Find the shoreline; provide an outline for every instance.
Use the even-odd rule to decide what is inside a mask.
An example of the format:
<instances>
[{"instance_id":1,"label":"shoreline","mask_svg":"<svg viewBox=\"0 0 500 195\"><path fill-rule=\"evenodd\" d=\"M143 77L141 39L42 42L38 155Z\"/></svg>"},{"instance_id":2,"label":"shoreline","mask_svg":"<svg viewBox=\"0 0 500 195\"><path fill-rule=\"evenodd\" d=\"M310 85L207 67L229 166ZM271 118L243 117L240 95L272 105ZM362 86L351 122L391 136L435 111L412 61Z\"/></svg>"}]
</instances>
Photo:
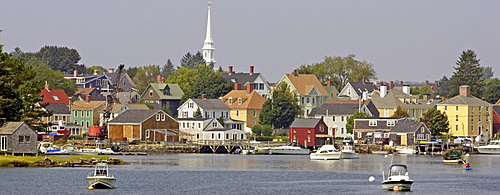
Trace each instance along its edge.
<instances>
[{"instance_id":1,"label":"shoreline","mask_svg":"<svg viewBox=\"0 0 500 195\"><path fill-rule=\"evenodd\" d=\"M65 157L55 156L14 156L9 155L5 156L0 156L0 168L19 168L42 167L75 167L90 166L94 165L98 161L105 161L111 164L119 165L125 163L120 159L115 157L107 156L69 156Z\"/></svg>"}]
</instances>

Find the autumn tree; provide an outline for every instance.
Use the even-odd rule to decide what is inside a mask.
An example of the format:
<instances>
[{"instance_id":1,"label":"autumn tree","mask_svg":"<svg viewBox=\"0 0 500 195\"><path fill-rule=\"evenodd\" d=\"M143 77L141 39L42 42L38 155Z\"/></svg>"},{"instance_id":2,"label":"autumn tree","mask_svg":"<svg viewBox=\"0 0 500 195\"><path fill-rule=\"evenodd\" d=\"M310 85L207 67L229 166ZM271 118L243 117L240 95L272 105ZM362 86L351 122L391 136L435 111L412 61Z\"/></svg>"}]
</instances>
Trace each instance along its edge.
<instances>
[{"instance_id":1,"label":"autumn tree","mask_svg":"<svg viewBox=\"0 0 500 195\"><path fill-rule=\"evenodd\" d=\"M291 92L288 85L282 82L277 85L275 89L272 93L272 98L267 99L264 104L261 112L259 116L260 124L263 125L270 125L275 128L285 128L289 127L296 117L301 114L301 108L298 104L298 100L296 97L295 93Z\"/></svg>"},{"instance_id":2,"label":"autumn tree","mask_svg":"<svg viewBox=\"0 0 500 195\"><path fill-rule=\"evenodd\" d=\"M449 126L449 122L447 116L439 111L431 108L427 112L423 113L423 117L419 119L421 123L422 122L427 126L434 136L438 136L444 133L448 132Z\"/></svg>"},{"instance_id":3,"label":"autumn tree","mask_svg":"<svg viewBox=\"0 0 500 195\"><path fill-rule=\"evenodd\" d=\"M407 111L403 109L398 105L395 112L394 113L391 117L403 118L404 117L409 117L409 115Z\"/></svg>"},{"instance_id":4,"label":"autumn tree","mask_svg":"<svg viewBox=\"0 0 500 195\"><path fill-rule=\"evenodd\" d=\"M455 71L450 80L450 92L447 96L452 97L458 95L459 86L466 85L470 86L471 90L471 95L478 97L480 96L480 84L483 79L482 78L483 66L482 68L480 64L475 52L472 50L466 50L468 51L463 51L456 62L456 67L454 67Z\"/></svg>"}]
</instances>

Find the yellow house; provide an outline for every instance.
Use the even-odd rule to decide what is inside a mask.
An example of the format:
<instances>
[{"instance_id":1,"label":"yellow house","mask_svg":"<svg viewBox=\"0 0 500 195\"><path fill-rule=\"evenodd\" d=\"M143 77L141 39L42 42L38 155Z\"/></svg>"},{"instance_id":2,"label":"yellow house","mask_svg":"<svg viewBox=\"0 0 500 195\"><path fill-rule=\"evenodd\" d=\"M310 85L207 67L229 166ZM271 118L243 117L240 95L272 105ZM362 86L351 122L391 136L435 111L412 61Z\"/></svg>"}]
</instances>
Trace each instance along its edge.
<instances>
[{"instance_id":1,"label":"yellow house","mask_svg":"<svg viewBox=\"0 0 500 195\"><path fill-rule=\"evenodd\" d=\"M459 95L437 104L437 110L439 110L448 117L449 125L449 134L454 135L461 135L474 137L482 134L490 137L492 136L493 122L491 118L492 114L492 105L478 98L470 95L470 86L462 85L464 86L460 86Z\"/></svg>"},{"instance_id":2,"label":"yellow house","mask_svg":"<svg viewBox=\"0 0 500 195\"><path fill-rule=\"evenodd\" d=\"M428 97L428 95L424 96L423 98L419 98L419 95L415 95L409 94L409 88L404 91L396 89L388 90L387 92L386 87L388 86L382 86L379 94L372 95L371 98L372 101L380 113L380 117L391 117L395 112L398 106L405 110L409 114L409 118L412 118L417 120L423 117L423 114L427 112L431 108L435 108L436 104L440 102L440 98L436 100Z\"/></svg>"},{"instance_id":3,"label":"yellow house","mask_svg":"<svg viewBox=\"0 0 500 195\"><path fill-rule=\"evenodd\" d=\"M230 113L231 119L238 120L245 122L244 126L248 128L246 131L249 131L250 128L259 123L259 116L263 105L265 101L265 98L255 91L249 89L245 90L233 90L224 96L222 97L222 101L231 109Z\"/></svg>"}]
</instances>

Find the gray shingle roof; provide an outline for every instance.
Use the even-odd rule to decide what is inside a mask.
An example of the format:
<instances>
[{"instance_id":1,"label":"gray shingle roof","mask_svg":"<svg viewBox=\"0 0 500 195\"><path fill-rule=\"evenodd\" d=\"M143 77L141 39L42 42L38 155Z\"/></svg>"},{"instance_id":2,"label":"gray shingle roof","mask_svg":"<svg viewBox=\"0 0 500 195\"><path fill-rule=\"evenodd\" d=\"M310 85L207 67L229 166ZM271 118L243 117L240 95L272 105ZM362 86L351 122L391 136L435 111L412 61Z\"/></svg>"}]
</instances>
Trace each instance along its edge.
<instances>
[{"instance_id":1,"label":"gray shingle roof","mask_svg":"<svg viewBox=\"0 0 500 195\"><path fill-rule=\"evenodd\" d=\"M166 113L161 110L127 110L110 121L109 124L127 123L130 124L138 124L155 115L159 112L166 114Z\"/></svg>"},{"instance_id":2,"label":"gray shingle roof","mask_svg":"<svg viewBox=\"0 0 500 195\"><path fill-rule=\"evenodd\" d=\"M320 115L326 115L328 110L328 115L352 115L357 112L359 108L359 104L323 104L322 106L318 108L314 108L309 114L309 116Z\"/></svg>"},{"instance_id":3,"label":"gray shingle roof","mask_svg":"<svg viewBox=\"0 0 500 195\"><path fill-rule=\"evenodd\" d=\"M233 83L237 83L245 85L248 82L253 83L260 74L261 73L252 73L254 74L246 73L231 73L229 76L229 73L223 73L222 76L223 77L228 81Z\"/></svg>"},{"instance_id":4,"label":"gray shingle roof","mask_svg":"<svg viewBox=\"0 0 500 195\"><path fill-rule=\"evenodd\" d=\"M0 128L0 134L7 134L7 135L11 134L17 130L24 122L5 122Z\"/></svg>"},{"instance_id":5,"label":"gray shingle roof","mask_svg":"<svg viewBox=\"0 0 500 195\"><path fill-rule=\"evenodd\" d=\"M451 98L440 103L438 104L441 105L445 104L452 105L457 105L457 104L473 106L488 106L492 105L478 98L473 96L468 96L458 95L456 96Z\"/></svg>"},{"instance_id":6,"label":"gray shingle roof","mask_svg":"<svg viewBox=\"0 0 500 195\"><path fill-rule=\"evenodd\" d=\"M290 127L301 128L312 128L316 127L316 125L323 119L321 118L296 118L290 126Z\"/></svg>"},{"instance_id":7,"label":"gray shingle roof","mask_svg":"<svg viewBox=\"0 0 500 195\"><path fill-rule=\"evenodd\" d=\"M354 82L353 82L349 82L353 88L354 88L356 93L360 96L362 95L362 92L367 91L368 93L372 93L373 91L378 90L378 87L373 83Z\"/></svg>"},{"instance_id":8,"label":"gray shingle roof","mask_svg":"<svg viewBox=\"0 0 500 195\"><path fill-rule=\"evenodd\" d=\"M403 133L408 132L412 132L412 133L417 131L421 126L425 126L422 122L410 121L399 121L401 122L397 122L395 126L391 129L391 132L399 132Z\"/></svg>"},{"instance_id":9,"label":"gray shingle roof","mask_svg":"<svg viewBox=\"0 0 500 195\"><path fill-rule=\"evenodd\" d=\"M193 100L197 105L205 110L232 110L220 99L196 99L192 98L191 100Z\"/></svg>"},{"instance_id":10,"label":"gray shingle roof","mask_svg":"<svg viewBox=\"0 0 500 195\"><path fill-rule=\"evenodd\" d=\"M51 103L46 107L45 108L46 110L54 112L52 113L54 114L71 114L71 113L68 107L65 103Z\"/></svg>"}]
</instances>

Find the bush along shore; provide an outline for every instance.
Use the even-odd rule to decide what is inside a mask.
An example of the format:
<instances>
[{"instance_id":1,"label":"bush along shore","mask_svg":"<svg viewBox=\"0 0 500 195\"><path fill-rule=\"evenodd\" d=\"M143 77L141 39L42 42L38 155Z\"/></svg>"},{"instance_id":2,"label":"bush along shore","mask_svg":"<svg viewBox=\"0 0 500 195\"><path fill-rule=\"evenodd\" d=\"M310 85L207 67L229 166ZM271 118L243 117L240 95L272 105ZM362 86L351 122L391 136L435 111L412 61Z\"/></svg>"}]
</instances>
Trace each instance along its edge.
<instances>
[{"instance_id":1,"label":"bush along shore","mask_svg":"<svg viewBox=\"0 0 500 195\"><path fill-rule=\"evenodd\" d=\"M6 156L0 156L0 167L6 168L17 167L71 167L86 166L90 166L94 164L99 161L103 161L112 164L122 164L123 162L122 160L117 158L105 156L70 156L66 157L52 156L12 156L8 155Z\"/></svg>"}]
</instances>

